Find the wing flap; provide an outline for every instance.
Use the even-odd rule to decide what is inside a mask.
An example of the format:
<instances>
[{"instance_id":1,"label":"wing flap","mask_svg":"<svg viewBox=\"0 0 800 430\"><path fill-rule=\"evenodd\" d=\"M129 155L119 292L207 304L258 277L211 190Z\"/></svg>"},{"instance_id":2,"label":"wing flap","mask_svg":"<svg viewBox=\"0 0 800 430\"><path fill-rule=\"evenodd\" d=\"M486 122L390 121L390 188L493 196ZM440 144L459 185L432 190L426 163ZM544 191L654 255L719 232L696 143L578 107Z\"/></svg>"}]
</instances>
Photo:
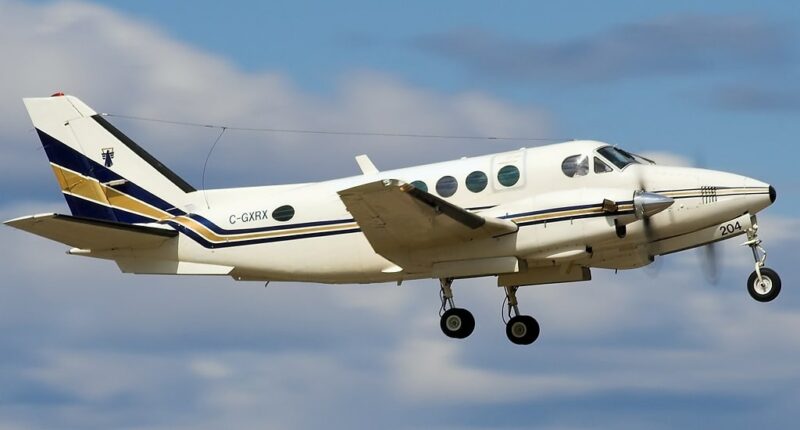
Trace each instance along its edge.
<instances>
[{"instance_id":1,"label":"wing flap","mask_svg":"<svg viewBox=\"0 0 800 430\"><path fill-rule=\"evenodd\" d=\"M178 235L177 231L163 228L120 223L51 213L28 216L6 221L6 225L76 248L98 251L120 249L143 249L157 247L165 241Z\"/></svg>"},{"instance_id":2,"label":"wing flap","mask_svg":"<svg viewBox=\"0 0 800 430\"><path fill-rule=\"evenodd\" d=\"M493 237L516 232L518 228L516 224L510 221L497 218L485 217L462 208L398 180L381 180L353 187L339 192L340 197L376 252L393 261L400 255L419 249L456 244L478 239Z\"/></svg>"}]
</instances>

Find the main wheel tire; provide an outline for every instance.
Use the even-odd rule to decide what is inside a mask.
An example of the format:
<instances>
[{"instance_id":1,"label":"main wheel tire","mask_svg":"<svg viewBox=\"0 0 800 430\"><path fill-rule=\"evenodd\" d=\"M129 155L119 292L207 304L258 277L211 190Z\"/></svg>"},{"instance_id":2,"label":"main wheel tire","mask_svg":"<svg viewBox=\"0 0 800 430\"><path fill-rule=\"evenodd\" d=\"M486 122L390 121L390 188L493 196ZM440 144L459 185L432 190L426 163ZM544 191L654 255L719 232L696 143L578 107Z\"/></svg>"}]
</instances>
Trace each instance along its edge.
<instances>
[{"instance_id":1,"label":"main wheel tire","mask_svg":"<svg viewBox=\"0 0 800 430\"><path fill-rule=\"evenodd\" d=\"M774 270L767 268L760 268L763 284L759 283L758 276L755 271L751 274L748 280L747 287L748 291L752 298L760 302L769 302L773 300L779 295L781 288L781 281L779 276Z\"/></svg>"},{"instance_id":2,"label":"main wheel tire","mask_svg":"<svg viewBox=\"0 0 800 430\"><path fill-rule=\"evenodd\" d=\"M468 310L459 308L451 308L444 312L440 320L440 326L443 333L447 336L453 338L462 339L467 337L473 332L475 325L475 321L473 316Z\"/></svg>"},{"instance_id":3,"label":"main wheel tire","mask_svg":"<svg viewBox=\"0 0 800 430\"><path fill-rule=\"evenodd\" d=\"M524 315L519 315L511 318L508 322L506 328L506 333L508 338L512 343L520 345L528 345L534 342L539 337L540 331L540 327L536 319L530 316Z\"/></svg>"}]
</instances>

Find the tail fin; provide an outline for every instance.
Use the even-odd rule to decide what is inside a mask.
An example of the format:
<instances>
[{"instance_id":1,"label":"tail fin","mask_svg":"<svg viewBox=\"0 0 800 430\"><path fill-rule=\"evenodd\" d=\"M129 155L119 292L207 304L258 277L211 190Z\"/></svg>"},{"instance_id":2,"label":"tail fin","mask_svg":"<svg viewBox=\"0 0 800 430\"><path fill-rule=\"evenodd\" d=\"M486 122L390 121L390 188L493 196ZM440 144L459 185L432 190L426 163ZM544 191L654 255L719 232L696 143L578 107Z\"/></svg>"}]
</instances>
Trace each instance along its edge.
<instances>
[{"instance_id":1,"label":"tail fin","mask_svg":"<svg viewBox=\"0 0 800 430\"><path fill-rule=\"evenodd\" d=\"M187 194L196 191L193 187L161 163L77 98L59 94L48 98L25 98L24 103L39 136L56 177L73 215L116 222L135 223L151 222L183 214L179 207L187 203Z\"/></svg>"}]
</instances>

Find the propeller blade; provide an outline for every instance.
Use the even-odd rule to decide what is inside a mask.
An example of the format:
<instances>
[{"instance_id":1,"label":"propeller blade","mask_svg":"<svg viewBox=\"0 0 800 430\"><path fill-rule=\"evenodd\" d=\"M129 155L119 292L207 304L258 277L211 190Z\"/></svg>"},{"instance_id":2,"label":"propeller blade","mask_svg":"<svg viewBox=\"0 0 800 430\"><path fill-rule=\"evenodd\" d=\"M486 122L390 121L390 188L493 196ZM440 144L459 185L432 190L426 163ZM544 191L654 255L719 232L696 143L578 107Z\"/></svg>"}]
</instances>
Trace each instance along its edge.
<instances>
[{"instance_id":1,"label":"propeller blade","mask_svg":"<svg viewBox=\"0 0 800 430\"><path fill-rule=\"evenodd\" d=\"M674 203L673 199L659 194L647 192L643 190L639 190L634 193L633 205L636 218L641 220L646 240L649 243L653 241L655 237L650 218L654 215L668 208Z\"/></svg>"},{"instance_id":2,"label":"propeller blade","mask_svg":"<svg viewBox=\"0 0 800 430\"><path fill-rule=\"evenodd\" d=\"M651 263L645 267L645 272L649 277L654 278L658 277L662 268L664 264L663 257L654 258L652 263Z\"/></svg>"},{"instance_id":3,"label":"propeller blade","mask_svg":"<svg viewBox=\"0 0 800 430\"><path fill-rule=\"evenodd\" d=\"M651 222L650 217L668 208L675 203L673 199L656 193L648 192L639 166L634 166L637 182L639 186L638 190L634 192L633 205L636 218L641 220L646 241L645 249L647 250L649 256L653 257L650 253L650 243L654 242L655 236Z\"/></svg>"},{"instance_id":4,"label":"propeller blade","mask_svg":"<svg viewBox=\"0 0 800 430\"><path fill-rule=\"evenodd\" d=\"M717 243L711 243L699 249L701 256L702 269L707 281L713 285L717 285L719 282L719 261Z\"/></svg>"}]
</instances>

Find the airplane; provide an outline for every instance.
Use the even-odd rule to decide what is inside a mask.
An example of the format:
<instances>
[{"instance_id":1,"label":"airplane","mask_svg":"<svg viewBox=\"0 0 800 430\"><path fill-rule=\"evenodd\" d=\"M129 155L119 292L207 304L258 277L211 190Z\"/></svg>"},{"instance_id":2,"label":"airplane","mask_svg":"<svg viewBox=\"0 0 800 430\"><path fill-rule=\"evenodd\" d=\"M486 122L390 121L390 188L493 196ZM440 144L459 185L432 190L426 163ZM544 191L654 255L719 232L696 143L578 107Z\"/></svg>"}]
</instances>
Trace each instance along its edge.
<instances>
[{"instance_id":1,"label":"airplane","mask_svg":"<svg viewBox=\"0 0 800 430\"><path fill-rule=\"evenodd\" d=\"M591 281L591 269L633 270L650 264L654 258L744 235L756 263L746 285L750 296L761 303L774 300L782 289L779 274L765 266L766 254L758 235L756 214L776 201L776 189L764 182L731 173L687 167L663 166L613 145L596 141L580 140L380 172L365 154L355 158L362 174L320 182L239 188L198 190L174 173L78 98L60 93L50 96L23 100L71 213L30 215L4 222L8 225L70 246L68 254L114 260L123 274L222 275L241 281L285 281L342 284L397 282L419 279L439 279L441 331L450 338L464 339L474 331L475 321L469 310L455 306L452 285L455 280L492 276L503 291L507 339L518 345L532 344L541 334L538 320L520 312L516 291L522 286Z\"/></svg>"}]
</instances>

